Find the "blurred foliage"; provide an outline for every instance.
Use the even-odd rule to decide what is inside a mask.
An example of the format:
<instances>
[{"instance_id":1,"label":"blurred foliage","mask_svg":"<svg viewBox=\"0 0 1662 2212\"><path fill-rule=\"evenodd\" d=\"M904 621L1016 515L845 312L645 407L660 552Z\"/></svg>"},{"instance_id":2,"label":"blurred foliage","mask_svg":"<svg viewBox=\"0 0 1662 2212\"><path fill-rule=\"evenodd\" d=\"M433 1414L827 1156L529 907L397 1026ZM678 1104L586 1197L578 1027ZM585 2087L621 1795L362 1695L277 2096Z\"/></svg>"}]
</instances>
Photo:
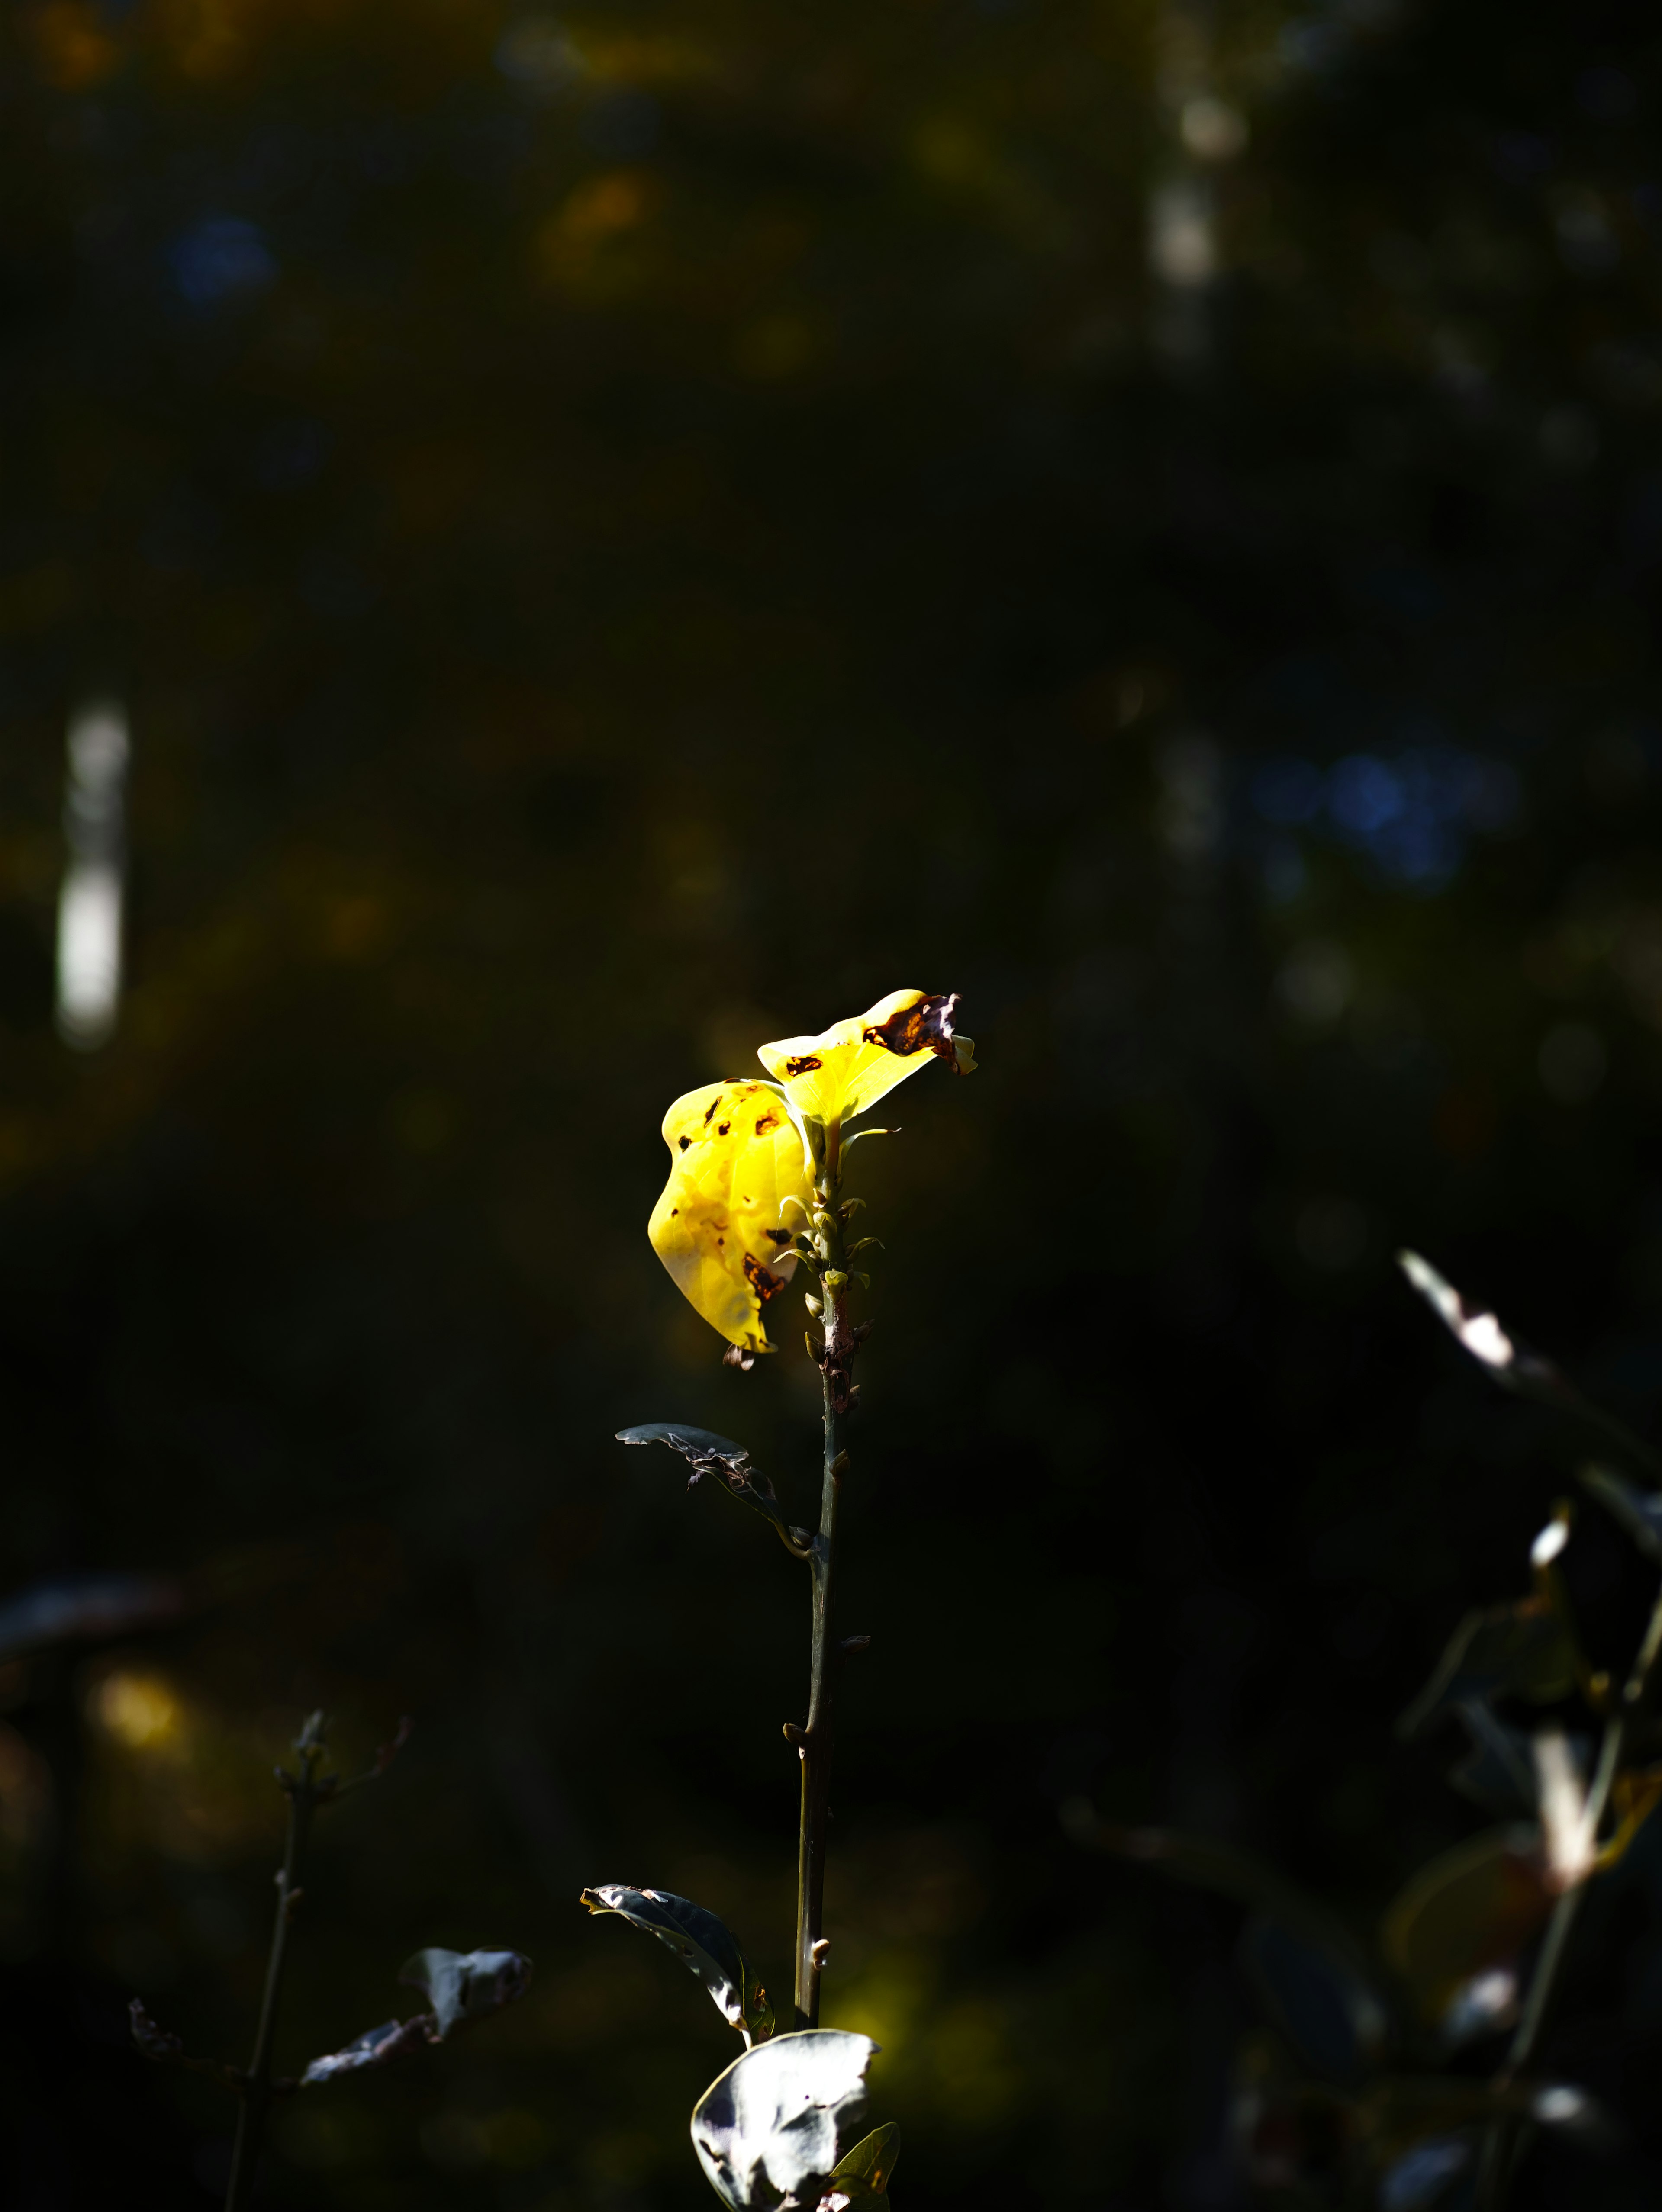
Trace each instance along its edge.
<instances>
[{"instance_id":1,"label":"blurred foliage","mask_svg":"<svg viewBox=\"0 0 1662 2212\"><path fill-rule=\"evenodd\" d=\"M3 1589L86 1572L182 1576L192 1602L173 1625L18 1655L0 1675L0 2094L9 2202L55 2209L155 2173L169 2203L210 2203L226 2155L219 2100L125 2047L134 1994L198 2048L232 2049L257 2001L276 1839L268 1771L299 1711L328 1706L349 1756L417 1715L407 1758L319 1836L279 2064L385 2011L387 1962L422 1942L529 1953L534 1990L478 2038L281 2114L273 2203L629 2212L707 2203L684 2118L732 2039L688 1975L589 1924L576 1892L601 1876L697 1896L788 1986L802 1593L776 1546L613 1431L662 1419L734 1434L804 1518L819 1378L795 1353L728 1374L645 1243L667 1102L897 982L961 993L985 1073L965 1097L907 1093L904 1135L856 1156L880 1255L843 1603L874 1645L849 1682L837 1770L826 2021L880 2042L873 2091L906 2131L908 2203L1229 2206L1228 2062L1251 2009L1229 1902L1103 1876L1056 1819L1070 1796L1249 1845L1358 1928L1481 1821L1390 1729L1468 1605L1501 1602L1560 1482L1543 1413L1495 1401L1412 1310L1387 1255L1410 1240L1643 1427L1662 1388L1662 865L1655 605L1662 532L1655 27L1620 7L927 0L818 18L736 0L520 12L479 0L39 0L1 23L0 512L0 1399L7 1420ZM112 1044L73 1053L51 1019L66 714L112 687L132 718L129 987ZM1602 1971L1573 1973L1544 2063L1628 2116L1622 2163L1531 2166L1540 2203L1653 2197L1662 1970L1635 1850ZM1631 1649L1649 1594L1619 1535L1587 1520L1562 1563L1597 1668Z\"/></svg>"}]
</instances>

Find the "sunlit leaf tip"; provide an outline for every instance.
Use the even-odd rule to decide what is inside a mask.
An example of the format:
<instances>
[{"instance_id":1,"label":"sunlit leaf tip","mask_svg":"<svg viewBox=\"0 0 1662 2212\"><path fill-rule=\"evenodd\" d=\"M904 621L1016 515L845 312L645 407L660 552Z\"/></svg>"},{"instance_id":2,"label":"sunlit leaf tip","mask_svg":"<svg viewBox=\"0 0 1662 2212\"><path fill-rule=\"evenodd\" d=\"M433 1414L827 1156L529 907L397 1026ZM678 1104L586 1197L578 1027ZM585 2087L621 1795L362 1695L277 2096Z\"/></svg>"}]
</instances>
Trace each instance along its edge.
<instances>
[{"instance_id":1,"label":"sunlit leaf tip","mask_svg":"<svg viewBox=\"0 0 1662 2212\"><path fill-rule=\"evenodd\" d=\"M732 1933L717 1915L674 1893L618 1884L606 1884L583 1889L580 1900L594 1914L612 1913L662 1942L701 1983L724 2018L749 2041L763 2044L773 2034L774 2017L766 1990Z\"/></svg>"},{"instance_id":2,"label":"sunlit leaf tip","mask_svg":"<svg viewBox=\"0 0 1662 2212\"><path fill-rule=\"evenodd\" d=\"M836 2166L864 2115L866 2069L877 2047L868 2037L842 2031L814 2029L788 2033L759 2045L734 2062L707 2090L692 2113L691 2130L695 2150L711 2185L732 2212L771 2211L791 2204L816 2206L831 2186Z\"/></svg>"},{"instance_id":3,"label":"sunlit leaf tip","mask_svg":"<svg viewBox=\"0 0 1662 2212\"><path fill-rule=\"evenodd\" d=\"M1492 1370L1503 1374L1512 1370L1518 1355L1517 1348L1494 1313L1473 1308L1430 1263L1413 1250L1404 1249L1397 1253L1397 1261L1413 1288L1429 1304L1466 1351Z\"/></svg>"},{"instance_id":4,"label":"sunlit leaf tip","mask_svg":"<svg viewBox=\"0 0 1662 2212\"><path fill-rule=\"evenodd\" d=\"M898 1084L937 1057L955 1074L974 1072L973 1040L958 1036L954 1025L959 996L901 989L887 995L859 1016L839 1022L818 1035L791 1037L760 1046L758 1056L806 1118L822 1123L842 1122L864 1113Z\"/></svg>"}]
</instances>

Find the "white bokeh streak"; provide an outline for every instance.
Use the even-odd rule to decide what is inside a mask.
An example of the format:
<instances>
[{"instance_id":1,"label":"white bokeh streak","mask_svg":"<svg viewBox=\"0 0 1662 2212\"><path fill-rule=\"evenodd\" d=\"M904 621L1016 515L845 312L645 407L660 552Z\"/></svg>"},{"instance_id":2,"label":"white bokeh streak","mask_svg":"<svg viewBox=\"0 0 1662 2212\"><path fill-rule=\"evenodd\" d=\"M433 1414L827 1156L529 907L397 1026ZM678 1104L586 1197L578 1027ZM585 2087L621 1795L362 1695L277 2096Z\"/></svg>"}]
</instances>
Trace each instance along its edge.
<instances>
[{"instance_id":1,"label":"white bokeh streak","mask_svg":"<svg viewBox=\"0 0 1662 2212\"><path fill-rule=\"evenodd\" d=\"M114 1030L123 978L123 895L125 784L130 748L126 715L120 702L107 698L85 702L70 718L64 822L69 854L58 908L56 1018L60 1036L76 1048L92 1049L106 1042Z\"/></svg>"}]
</instances>

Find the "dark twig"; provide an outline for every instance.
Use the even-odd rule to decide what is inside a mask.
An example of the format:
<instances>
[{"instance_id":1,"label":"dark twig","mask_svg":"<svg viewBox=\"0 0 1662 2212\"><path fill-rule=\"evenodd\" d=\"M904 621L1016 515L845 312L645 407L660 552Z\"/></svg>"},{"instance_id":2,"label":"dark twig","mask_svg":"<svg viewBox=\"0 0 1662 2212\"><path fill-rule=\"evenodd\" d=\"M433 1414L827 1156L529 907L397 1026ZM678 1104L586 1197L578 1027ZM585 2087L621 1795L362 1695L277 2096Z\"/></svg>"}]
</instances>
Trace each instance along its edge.
<instances>
[{"instance_id":1,"label":"dark twig","mask_svg":"<svg viewBox=\"0 0 1662 2212\"><path fill-rule=\"evenodd\" d=\"M369 1765L359 1773L343 1781L327 1777L319 1787L319 1801L335 1800L363 1785L383 1777L408 1742L414 1726L413 1717L408 1715L400 1717L394 1735L387 1743L379 1746Z\"/></svg>"},{"instance_id":2,"label":"dark twig","mask_svg":"<svg viewBox=\"0 0 1662 2212\"><path fill-rule=\"evenodd\" d=\"M225 2212L244 2212L250 2197L266 2115L278 2089L271 2074L271 2052L287 1954L289 1929L301 1896L299 1877L312 1820L319 1805L338 1794L339 1785L332 1777L319 1779L316 1770L325 1751L325 1716L317 1711L307 1718L296 1741L299 1772L292 1776L278 1769L278 1780L289 1799L289 1819L283 1860L276 1879L277 1896L265 1982L252 2061L243 2085Z\"/></svg>"},{"instance_id":3,"label":"dark twig","mask_svg":"<svg viewBox=\"0 0 1662 2212\"><path fill-rule=\"evenodd\" d=\"M858 1336L849 1314L850 1277L846 1268L838 1202L841 1166L840 1127L828 1124L818 1166L813 1224L819 1261L825 1337L822 1353L824 1442L820 1520L807 1557L812 1577L812 1636L809 1710L798 1747L801 1767L794 1995L796 2026L804 2029L818 2026L820 1980L827 1951L822 1934L824 1887L837 1681L843 1654L833 1636L837 1526L842 1479L849 1462L844 1442L847 1417L855 1396L852 1368Z\"/></svg>"}]
</instances>

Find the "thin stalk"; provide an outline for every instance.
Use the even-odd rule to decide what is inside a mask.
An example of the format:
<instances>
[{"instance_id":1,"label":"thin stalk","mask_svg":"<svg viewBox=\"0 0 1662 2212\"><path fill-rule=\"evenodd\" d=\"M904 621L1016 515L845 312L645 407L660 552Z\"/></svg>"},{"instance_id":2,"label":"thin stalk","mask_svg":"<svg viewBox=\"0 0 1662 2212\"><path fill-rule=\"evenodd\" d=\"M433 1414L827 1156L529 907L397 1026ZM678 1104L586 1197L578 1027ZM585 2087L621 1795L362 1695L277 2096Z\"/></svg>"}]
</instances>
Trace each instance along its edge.
<instances>
[{"instance_id":1,"label":"thin stalk","mask_svg":"<svg viewBox=\"0 0 1662 2212\"><path fill-rule=\"evenodd\" d=\"M826 1127L824 1158L816 1185L815 1231L824 1268L821 1279L825 1345L822 1364L824 1447L820 1519L808 1558L813 1588L810 1698L807 1725L799 1745L801 1774L794 1992L796 2026L801 2029L818 2026L822 1962L823 1905L836 1690L840 1654L833 1636L837 1524L842 1478L848 1463L844 1438L855 1341L849 1309L849 1291L837 1205L840 1185L840 1127L832 1123Z\"/></svg>"},{"instance_id":2,"label":"thin stalk","mask_svg":"<svg viewBox=\"0 0 1662 2212\"><path fill-rule=\"evenodd\" d=\"M289 1802L283 1862L276 1877L277 1903L267 1970L253 2057L244 2081L224 2212L244 2212L250 2201L265 2122L273 2099L271 2058L277 2008L286 1961L289 1929L300 1896L299 1875L314 1814L323 1796L314 1786L315 1769L324 1752L322 1714L314 1714L307 1721L296 1746L300 1756L298 1777L280 1776Z\"/></svg>"},{"instance_id":3,"label":"thin stalk","mask_svg":"<svg viewBox=\"0 0 1662 2212\"><path fill-rule=\"evenodd\" d=\"M1559 1896L1548 1925L1528 1993L1497 2087L1505 2091L1533 2060L1552 2005L1586 1885L1586 1877ZM1626 1755L1630 1732L1650 1698L1662 1656L1662 1595L1659 1596L1629 1679L1606 1721L1587 1803L1592 1833L1597 1835ZM1477 2197L1482 2212L1500 2212L1529 2142L1530 2123L1510 2114L1493 2122L1484 2138L1479 2167Z\"/></svg>"}]
</instances>

